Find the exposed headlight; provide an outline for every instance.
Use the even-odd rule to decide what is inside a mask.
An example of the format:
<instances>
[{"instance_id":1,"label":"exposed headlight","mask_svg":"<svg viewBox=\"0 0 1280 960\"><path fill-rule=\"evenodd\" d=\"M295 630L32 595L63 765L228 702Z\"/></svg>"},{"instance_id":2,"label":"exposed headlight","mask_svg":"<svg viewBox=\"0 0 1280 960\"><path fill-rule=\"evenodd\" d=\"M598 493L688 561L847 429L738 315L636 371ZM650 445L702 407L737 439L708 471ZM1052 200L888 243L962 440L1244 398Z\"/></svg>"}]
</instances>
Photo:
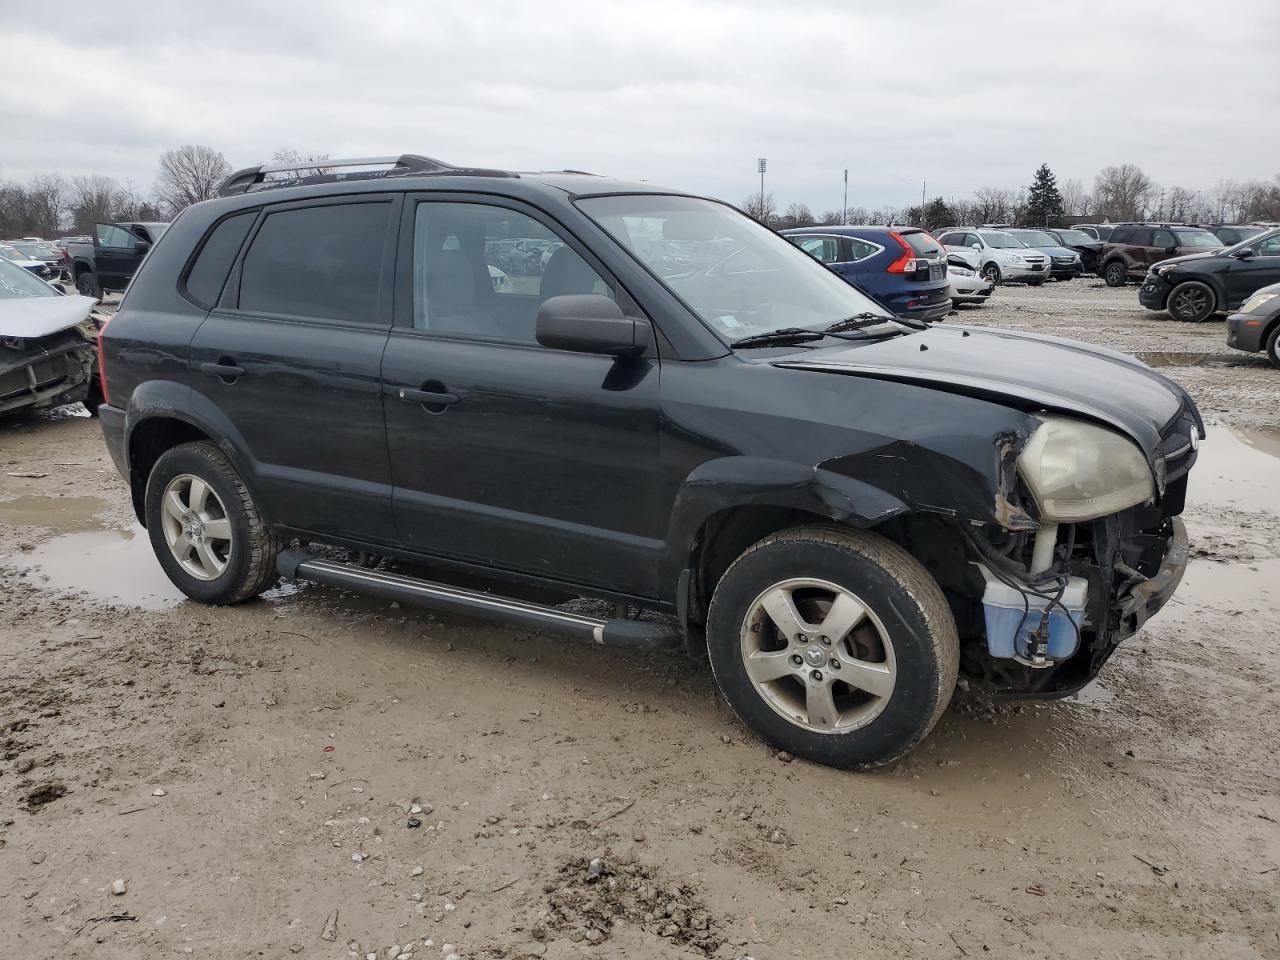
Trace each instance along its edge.
<instances>
[{"instance_id":1,"label":"exposed headlight","mask_svg":"<svg viewBox=\"0 0 1280 960\"><path fill-rule=\"evenodd\" d=\"M1150 468L1142 452L1132 441L1113 431L1086 422L1064 417L1045 416L1019 455L1018 466L1023 478L1039 505L1042 518L1047 522L1075 522L1096 519L1151 500L1155 495L1155 485Z\"/></svg>"},{"instance_id":2,"label":"exposed headlight","mask_svg":"<svg viewBox=\"0 0 1280 960\"><path fill-rule=\"evenodd\" d=\"M1280 294L1274 293L1255 293L1242 306L1240 312L1247 313L1252 313L1257 312L1259 308L1280 296Z\"/></svg>"},{"instance_id":3,"label":"exposed headlight","mask_svg":"<svg viewBox=\"0 0 1280 960\"><path fill-rule=\"evenodd\" d=\"M949 266L948 270L949 274L964 277L973 277L977 274L973 270L954 266Z\"/></svg>"}]
</instances>

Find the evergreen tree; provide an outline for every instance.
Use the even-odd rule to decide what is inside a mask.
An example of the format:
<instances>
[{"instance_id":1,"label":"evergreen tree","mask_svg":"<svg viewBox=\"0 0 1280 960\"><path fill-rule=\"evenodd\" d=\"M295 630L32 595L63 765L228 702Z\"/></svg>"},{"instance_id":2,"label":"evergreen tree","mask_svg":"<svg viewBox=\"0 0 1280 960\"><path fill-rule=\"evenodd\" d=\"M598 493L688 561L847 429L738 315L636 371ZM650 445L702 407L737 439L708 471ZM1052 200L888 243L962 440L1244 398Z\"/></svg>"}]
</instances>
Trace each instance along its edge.
<instances>
[{"instance_id":1,"label":"evergreen tree","mask_svg":"<svg viewBox=\"0 0 1280 960\"><path fill-rule=\"evenodd\" d=\"M923 213L923 226L929 230L936 230L940 228L955 225L958 219L949 205L940 197L934 197L925 207Z\"/></svg>"},{"instance_id":2,"label":"evergreen tree","mask_svg":"<svg viewBox=\"0 0 1280 960\"><path fill-rule=\"evenodd\" d=\"M1046 163L1042 163L1035 173L1026 197L1025 218L1028 225L1045 227L1060 220L1064 215L1064 203L1056 184L1056 178Z\"/></svg>"}]
</instances>

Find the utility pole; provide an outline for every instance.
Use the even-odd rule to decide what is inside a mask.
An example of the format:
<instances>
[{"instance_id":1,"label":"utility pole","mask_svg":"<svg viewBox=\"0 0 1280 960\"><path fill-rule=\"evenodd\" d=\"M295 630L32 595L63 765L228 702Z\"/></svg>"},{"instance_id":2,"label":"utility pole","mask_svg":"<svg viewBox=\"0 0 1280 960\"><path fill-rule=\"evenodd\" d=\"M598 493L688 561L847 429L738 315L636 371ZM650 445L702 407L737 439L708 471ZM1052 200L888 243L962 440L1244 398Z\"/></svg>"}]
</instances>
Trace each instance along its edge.
<instances>
[{"instance_id":1,"label":"utility pole","mask_svg":"<svg viewBox=\"0 0 1280 960\"><path fill-rule=\"evenodd\" d=\"M921 212L922 218L926 200L926 194L927 180L922 180L922 191Z\"/></svg>"},{"instance_id":2,"label":"utility pole","mask_svg":"<svg viewBox=\"0 0 1280 960\"><path fill-rule=\"evenodd\" d=\"M844 184L843 201L841 215L841 223L847 226L848 222L847 209L848 211L847 202L848 171L845 167L843 176Z\"/></svg>"},{"instance_id":3,"label":"utility pole","mask_svg":"<svg viewBox=\"0 0 1280 960\"><path fill-rule=\"evenodd\" d=\"M766 158L758 158L758 170L760 177L759 217L762 222L764 221L764 181L767 162Z\"/></svg>"}]
</instances>

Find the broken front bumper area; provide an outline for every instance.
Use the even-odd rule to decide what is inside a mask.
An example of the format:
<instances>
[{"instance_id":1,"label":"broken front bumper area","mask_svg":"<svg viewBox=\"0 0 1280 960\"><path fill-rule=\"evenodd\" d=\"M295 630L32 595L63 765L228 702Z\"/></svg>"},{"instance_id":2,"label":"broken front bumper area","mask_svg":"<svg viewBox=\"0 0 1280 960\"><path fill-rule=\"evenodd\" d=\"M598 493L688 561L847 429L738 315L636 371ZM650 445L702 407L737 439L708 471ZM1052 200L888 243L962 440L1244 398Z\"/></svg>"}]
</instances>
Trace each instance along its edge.
<instances>
[{"instance_id":1,"label":"broken front bumper area","mask_svg":"<svg viewBox=\"0 0 1280 960\"><path fill-rule=\"evenodd\" d=\"M1070 696L1094 679L1121 642L1134 634L1169 601L1183 578L1189 558L1189 544L1185 526L1178 516L1165 518L1157 529L1126 534L1113 522L1103 522L1096 538L1113 546L1099 564L1074 563L1072 573L1088 577L1090 588L1088 620L1081 632L1080 646L1071 657L1046 668L1032 669L1016 663L993 661L998 696L1009 698L1035 698L1052 699ZM1109 578L1120 585L1107 590L1102 587Z\"/></svg>"},{"instance_id":2,"label":"broken front bumper area","mask_svg":"<svg viewBox=\"0 0 1280 960\"><path fill-rule=\"evenodd\" d=\"M84 399L87 394L95 361L95 346L73 329L52 336L36 339L5 338L0 341L0 415L26 407L45 407Z\"/></svg>"}]
</instances>

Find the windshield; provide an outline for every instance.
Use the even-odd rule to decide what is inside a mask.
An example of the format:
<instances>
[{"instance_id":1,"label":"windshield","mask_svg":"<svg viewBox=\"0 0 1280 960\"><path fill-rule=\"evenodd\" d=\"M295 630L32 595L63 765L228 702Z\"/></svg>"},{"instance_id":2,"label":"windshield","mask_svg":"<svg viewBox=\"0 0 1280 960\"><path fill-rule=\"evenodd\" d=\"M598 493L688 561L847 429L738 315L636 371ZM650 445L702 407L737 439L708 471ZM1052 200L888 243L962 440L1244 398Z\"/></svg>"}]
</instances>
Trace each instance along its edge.
<instances>
[{"instance_id":1,"label":"windshield","mask_svg":"<svg viewBox=\"0 0 1280 960\"><path fill-rule=\"evenodd\" d=\"M664 283L705 322L729 342L782 328L818 330L859 314L875 314L891 319L891 314L781 236L726 205L702 199L657 195L616 195L582 199L577 204Z\"/></svg>"},{"instance_id":2,"label":"windshield","mask_svg":"<svg viewBox=\"0 0 1280 960\"><path fill-rule=\"evenodd\" d=\"M153 243L158 242L160 238L169 227L169 223L144 223L140 224L150 235Z\"/></svg>"},{"instance_id":3,"label":"windshield","mask_svg":"<svg viewBox=\"0 0 1280 960\"><path fill-rule=\"evenodd\" d=\"M1047 246L1059 246L1058 242L1051 236L1045 232L1032 230L1018 230L1009 232L1017 239L1030 246L1042 247Z\"/></svg>"},{"instance_id":4,"label":"windshield","mask_svg":"<svg viewBox=\"0 0 1280 960\"><path fill-rule=\"evenodd\" d=\"M1211 249L1223 246L1222 241L1207 230L1199 229L1175 229L1174 233L1178 247L1183 247L1201 249Z\"/></svg>"},{"instance_id":5,"label":"windshield","mask_svg":"<svg viewBox=\"0 0 1280 960\"><path fill-rule=\"evenodd\" d=\"M1070 244L1088 244L1096 242L1094 238L1088 234L1082 231L1072 230L1060 230L1057 235L1061 238L1063 243Z\"/></svg>"},{"instance_id":6,"label":"windshield","mask_svg":"<svg viewBox=\"0 0 1280 960\"><path fill-rule=\"evenodd\" d=\"M1263 232L1264 228L1252 226L1241 226L1232 228L1237 236L1242 240L1255 237L1259 234Z\"/></svg>"},{"instance_id":7,"label":"windshield","mask_svg":"<svg viewBox=\"0 0 1280 960\"><path fill-rule=\"evenodd\" d=\"M27 270L3 259L0 259L0 299L43 297L59 295L54 289L37 278Z\"/></svg>"},{"instance_id":8,"label":"windshield","mask_svg":"<svg viewBox=\"0 0 1280 960\"><path fill-rule=\"evenodd\" d=\"M11 261L26 261L30 259L10 244L0 243L0 259Z\"/></svg>"},{"instance_id":9,"label":"windshield","mask_svg":"<svg viewBox=\"0 0 1280 960\"><path fill-rule=\"evenodd\" d=\"M1012 249L1025 248L1026 245L1011 235L1003 232L995 232L981 231L980 234L989 247L1000 249Z\"/></svg>"}]
</instances>

